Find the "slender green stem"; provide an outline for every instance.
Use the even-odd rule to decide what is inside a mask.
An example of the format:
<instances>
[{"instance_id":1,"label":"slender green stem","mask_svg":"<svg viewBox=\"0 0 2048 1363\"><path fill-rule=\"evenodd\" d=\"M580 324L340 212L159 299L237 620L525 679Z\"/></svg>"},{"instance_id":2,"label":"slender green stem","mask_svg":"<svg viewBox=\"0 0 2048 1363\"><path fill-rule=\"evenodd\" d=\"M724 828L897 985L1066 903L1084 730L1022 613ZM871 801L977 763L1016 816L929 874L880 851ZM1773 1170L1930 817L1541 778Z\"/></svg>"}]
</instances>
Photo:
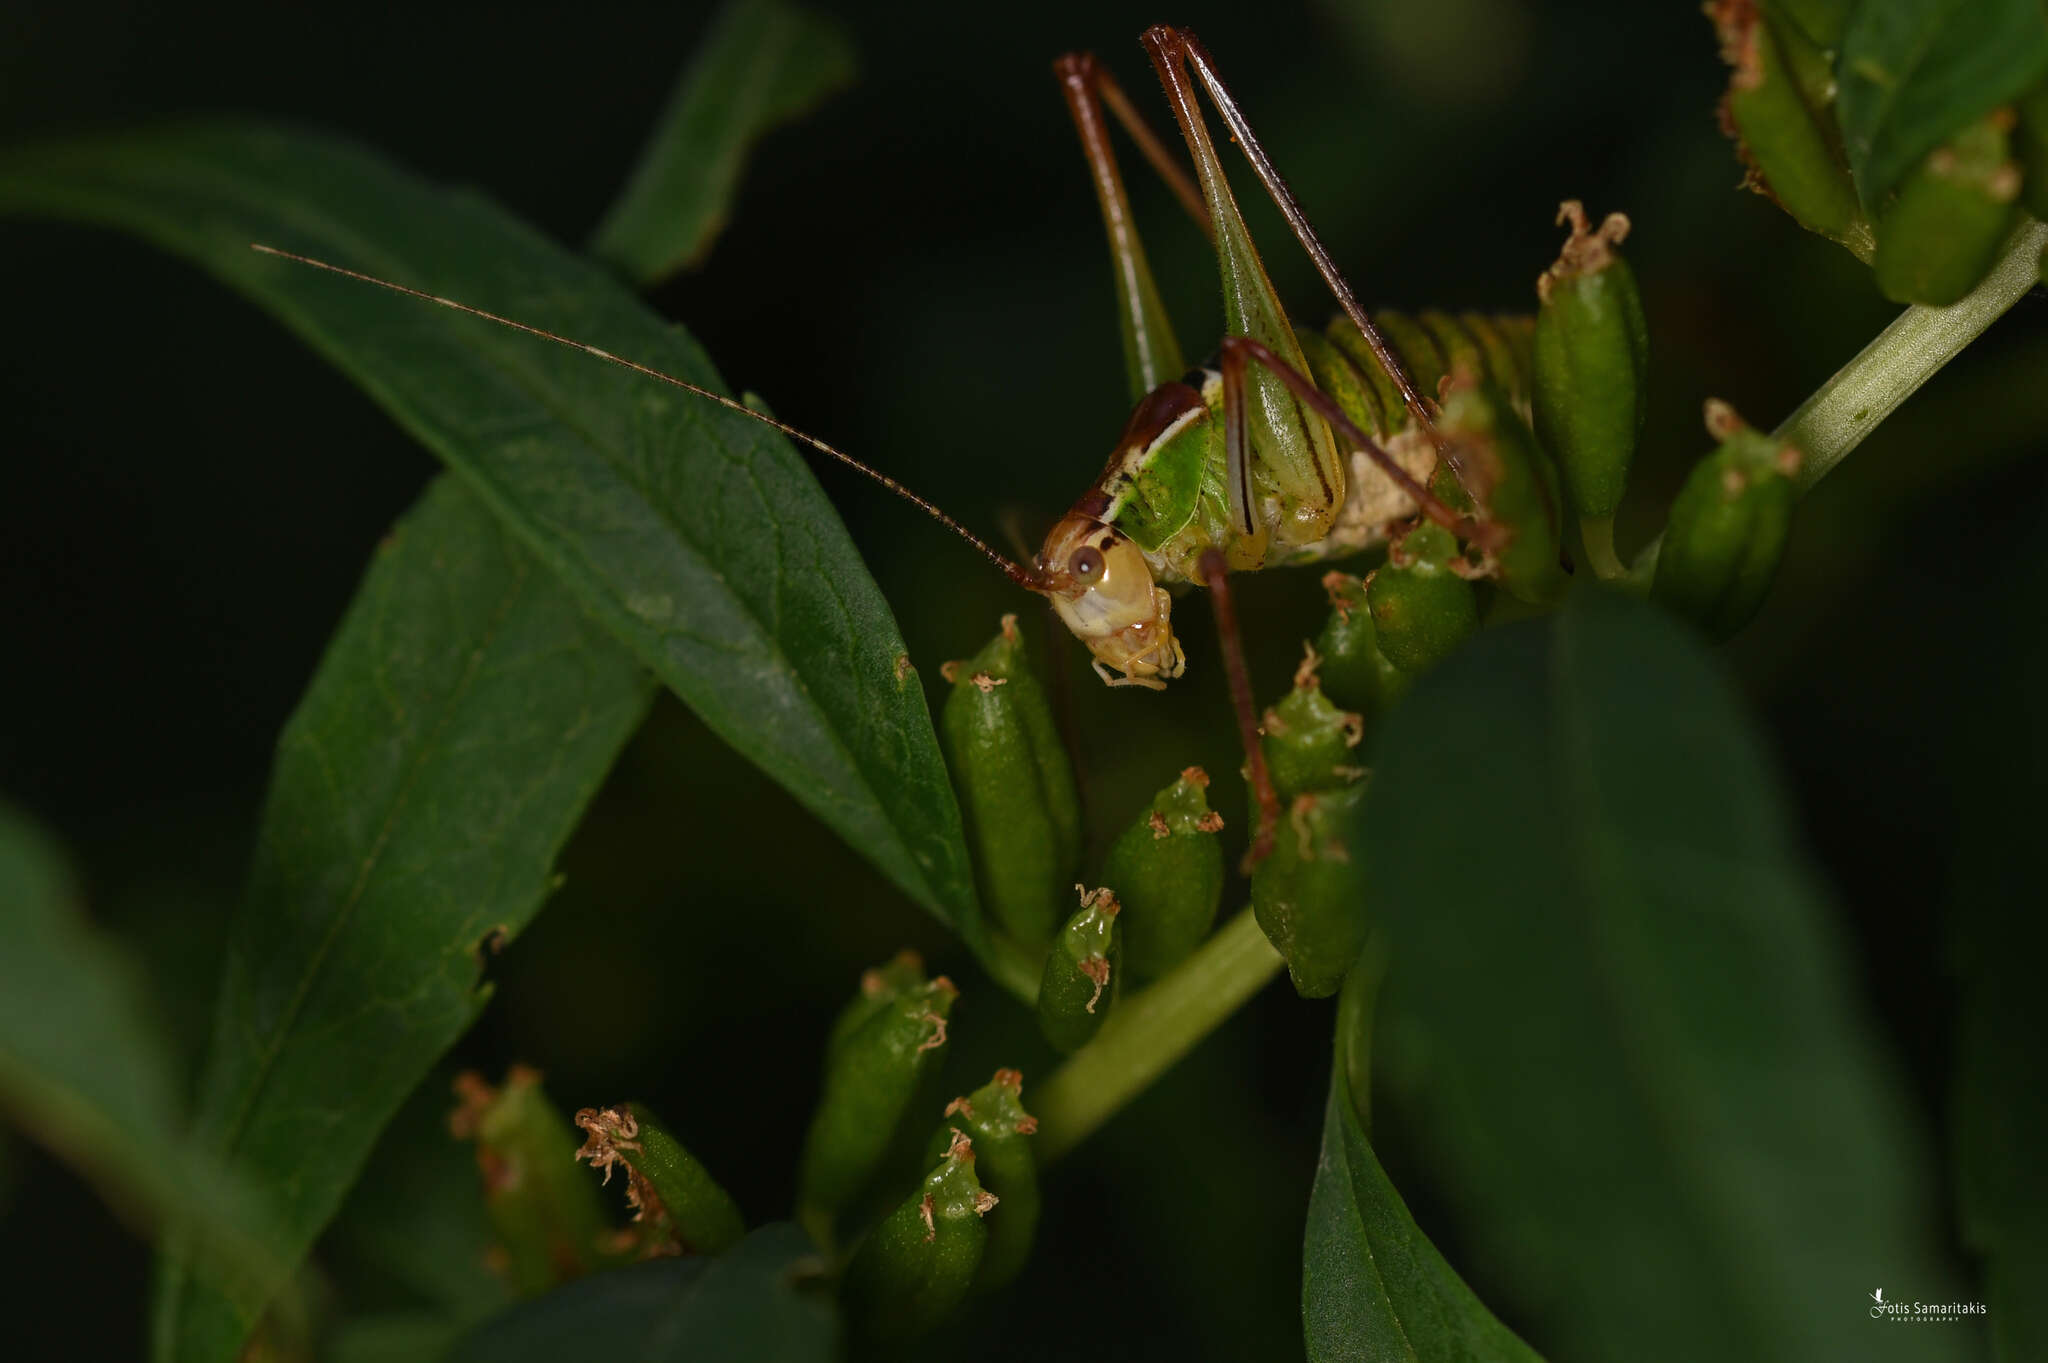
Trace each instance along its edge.
<instances>
[{"instance_id":1,"label":"slender green stem","mask_svg":"<svg viewBox=\"0 0 2048 1363\"><path fill-rule=\"evenodd\" d=\"M1250 910L1244 910L1218 931L1199 949L1159 982L1116 1006L1098 1034L1039 1088L1031 1104L1041 1124L1035 1152L1046 1163L1070 1151L1175 1063L1202 1038L1228 1018L1278 972L1284 963L1265 938Z\"/></svg>"},{"instance_id":2,"label":"slender green stem","mask_svg":"<svg viewBox=\"0 0 2048 1363\"><path fill-rule=\"evenodd\" d=\"M1970 294L1949 307L1911 306L1793 412L1773 435L1799 449L1804 457L1796 482L1802 495L1836 466L1890 414L2040 281L2042 248L2048 244L2048 225L2029 219L2011 238L1993 269ZM1654 571L1661 535L1638 555L1629 577L1638 585L1646 585Z\"/></svg>"}]
</instances>

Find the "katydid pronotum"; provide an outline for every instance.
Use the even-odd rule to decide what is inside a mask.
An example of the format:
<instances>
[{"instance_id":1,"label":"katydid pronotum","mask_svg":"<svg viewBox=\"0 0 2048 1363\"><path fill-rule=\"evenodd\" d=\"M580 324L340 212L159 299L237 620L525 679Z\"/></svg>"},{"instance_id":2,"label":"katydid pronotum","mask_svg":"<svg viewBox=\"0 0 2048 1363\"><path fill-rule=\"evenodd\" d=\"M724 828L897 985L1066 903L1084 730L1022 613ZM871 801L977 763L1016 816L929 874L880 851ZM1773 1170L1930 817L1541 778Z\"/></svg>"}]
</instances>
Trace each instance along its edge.
<instances>
[{"instance_id":1,"label":"katydid pronotum","mask_svg":"<svg viewBox=\"0 0 2048 1363\"><path fill-rule=\"evenodd\" d=\"M1528 388L1529 320L1464 314L1368 315L1338 270L1196 36L1161 24L1142 35L1194 165L1192 179L1094 56L1069 53L1054 66L1089 166L1109 239L1134 410L1100 475L1050 532L1030 563L1016 562L899 483L836 447L729 398L590 345L464 303L274 247L256 249L454 309L592 354L755 419L881 483L954 531L1019 586L1042 596L1092 655L1095 670L1108 685L1159 688L1186 669L1185 651L1172 630L1170 585L1199 584L1209 589L1260 820L1251 859L1269 849L1280 807L1265 769L1227 574L1352 554L1387 540L1389 527L1419 512L1472 546L1477 574L1514 531L1489 516L1486 485L1435 426L1435 384L1455 371L1488 377L1519 398ZM1187 370L1137 234L1104 114L1117 121L1212 241L1220 265L1227 331L1212 362ZM1286 317L1238 209L1198 101L1205 94L1341 306L1327 333L1296 332ZM1440 463L1451 478L1434 484L1468 509L1456 509L1430 487Z\"/></svg>"}]
</instances>

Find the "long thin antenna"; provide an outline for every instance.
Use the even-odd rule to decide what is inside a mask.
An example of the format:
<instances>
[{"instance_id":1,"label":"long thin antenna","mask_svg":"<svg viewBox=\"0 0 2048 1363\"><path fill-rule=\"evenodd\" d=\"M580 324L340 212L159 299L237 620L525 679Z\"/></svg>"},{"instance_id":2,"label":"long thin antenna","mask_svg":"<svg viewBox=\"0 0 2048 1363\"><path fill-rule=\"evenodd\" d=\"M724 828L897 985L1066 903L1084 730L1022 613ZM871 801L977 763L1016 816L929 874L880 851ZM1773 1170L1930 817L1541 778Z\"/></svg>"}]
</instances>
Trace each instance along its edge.
<instances>
[{"instance_id":1,"label":"long thin antenna","mask_svg":"<svg viewBox=\"0 0 2048 1363\"><path fill-rule=\"evenodd\" d=\"M251 243L254 251L288 260L471 315L579 351L692 394L769 427L853 469L917 507L974 547L1017 585L1036 592L1045 590L1037 575L1001 553L941 509L893 479L826 442L733 399L589 344L461 302L308 256L259 243Z\"/></svg>"}]
</instances>

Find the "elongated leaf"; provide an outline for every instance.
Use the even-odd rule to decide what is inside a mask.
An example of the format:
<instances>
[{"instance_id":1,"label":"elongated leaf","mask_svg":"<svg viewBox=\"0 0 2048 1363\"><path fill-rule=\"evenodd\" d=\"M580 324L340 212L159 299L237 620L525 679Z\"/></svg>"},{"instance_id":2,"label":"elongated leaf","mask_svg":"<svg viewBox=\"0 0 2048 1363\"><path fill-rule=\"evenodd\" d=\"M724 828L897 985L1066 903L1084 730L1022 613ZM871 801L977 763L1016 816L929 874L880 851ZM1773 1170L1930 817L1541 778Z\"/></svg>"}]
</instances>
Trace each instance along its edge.
<instances>
[{"instance_id":1,"label":"elongated leaf","mask_svg":"<svg viewBox=\"0 0 2048 1363\"><path fill-rule=\"evenodd\" d=\"M1966 125L2019 95L2048 73L2048 17L2039 0L1860 0L1849 16L1837 60L1839 116L1853 175L1866 211L1874 217L1884 198L1912 166Z\"/></svg>"},{"instance_id":2,"label":"elongated leaf","mask_svg":"<svg viewBox=\"0 0 2048 1363\"><path fill-rule=\"evenodd\" d=\"M1416 1225L1371 1148L1351 1088L1355 1061L1340 1035L1332 1070L1321 1155L1310 1201L1304 1247L1302 1298L1307 1357L1313 1363L1537 1363L1539 1357L1487 1310ZM1370 988L1371 967L1359 966L1345 989ZM1372 1008L1347 996L1340 1019L1357 1007Z\"/></svg>"},{"instance_id":3,"label":"elongated leaf","mask_svg":"<svg viewBox=\"0 0 2048 1363\"><path fill-rule=\"evenodd\" d=\"M756 142L779 125L793 121L852 82L855 72L854 50L842 31L828 20L780 0L738 0L723 12L693 62L680 78L627 185L593 236L591 252L642 286L699 263L727 219L745 160Z\"/></svg>"},{"instance_id":4,"label":"elongated leaf","mask_svg":"<svg viewBox=\"0 0 2048 1363\"><path fill-rule=\"evenodd\" d=\"M255 1246L249 1206L217 1165L195 1154L188 1141L185 1113L177 1092L178 1067L139 990L132 962L85 920L71 875L58 849L25 815L0 803L0 1046L0 1110L30 1137L89 1178L116 1209L152 1228L179 1221L217 1250L247 1255Z\"/></svg>"},{"instance_id":5,"label":"elongated leaf","mask_svg":"<svg viewBox=\"0 0 2048 1363\"><path fill-rule=\"evenodd\" d=\"M700 716L913 896L978 944L982 939L959 817L922 693L889 610L817 484L786 441L754 422L593 359L477 320L249 251L252 240L299 250L489 308L717 389L719 377L688 335L651 313L598 268L562 251L477 196L437 190L354 147L310 134L205 122L140 134L33 148L0 158L0 211L60 215L131 230L189 257L266 306L351 375L409 430L461 472L525 547Z\"/></svg>"},{"instance_id":6,"label":"elongated leaf","mask_svg":"<svg viewBox=\"0 0 2048 1363\"><path fill-rule=\"evenodd\" d=\"M1359 834L1392 947L1385 1036L1390 1067L1460 1203L1476 1247L1516 1287L1556 1356L1594 1360L1951 1358L1967 1336L1890 1327L1867 1318L1872 1294L1938 1300L1924 1159L1901 1112L1901 1086L1874 1044L1845 977L1843 948L1801 856L1763 756L1711 659L1688 632L1638 602L1580 592L1556 618L1492 629L1418 686L1385 728Z\"/></svg>"},{"instance_id":7,"label":"elongated leaf","mask_svg":"<svg viewBox=\"0 0 2048 1363\"><path fill-rule=\"evenodd\" d=\"M786 1222L762 1227L719 1257L656 1261L595 1275L515 1307L475 1330L448 1355L448 1363L554 1363L567 1358L632 1359L642 1363L822 1363L834 1358L837 1324L822 1279L825 1265L799 1229Z\"/></svg>"},{"instance_id":8,"label":"elongated leaf","mask_svg":"<svg viewBox=\"0 0 2048 1363\"><path fill-rule=\"evenodd\" d=\"M652 688L630 654L596 625L458 480L443 478L399 524L379 552L304 698L282 733L246 903L230 935L213 1042L202 1086L201 1135L264 1194L277 1228L276 1268L288 1272L336 1210L392 1113L482 1008L487 992L476 987L487 939L519 932L548 892L555 856L642 713ZM265 1304L261 1292L219 1290L172 1264L161 1287L157 1325L159 1355L190 1361L232 1358Z\"/></svg>"},{"instance_id":9,"label":"elongated leaf","mask_svg":"<svg viewBox=\"0 0 2048 1363\"><path fill-rule=\"evenodd\" d=\"M1998 1363L2048 1358L2048 1199L2048 1088L2042 1084L2042 1043L2048 1039L2048 994L2040 985L2041 962L2048 959L2048 917L2042 914L2036 831L2042 809L2048 808L2048 720L2036 693L2048 661L2048 636L2038 629L2013 628L2048 592L2048 514L2010 553L2011 570L1996 575L2003 587L1978 615L1983 639L1995 641L1976 675L1981 693L1956 726L1954 788L1961 794L1950 934L1959 981L1953 1109L1957 1205L1965 1242L1982 1258L1985 1319Z\"/></svg>"}]
</instances>

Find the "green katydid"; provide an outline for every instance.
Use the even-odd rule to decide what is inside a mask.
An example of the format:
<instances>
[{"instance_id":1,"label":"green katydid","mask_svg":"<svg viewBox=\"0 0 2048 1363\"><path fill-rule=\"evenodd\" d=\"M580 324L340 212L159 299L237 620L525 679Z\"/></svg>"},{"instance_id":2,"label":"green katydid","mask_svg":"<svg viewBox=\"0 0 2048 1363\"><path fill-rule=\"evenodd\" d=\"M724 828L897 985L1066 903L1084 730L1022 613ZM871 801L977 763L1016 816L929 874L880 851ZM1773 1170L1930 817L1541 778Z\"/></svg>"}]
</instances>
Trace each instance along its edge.
<instances>
[{"instance_id":1,"label":"green katydid","mask_svg":"<svg viewBox=\"0 0 2048 1363\"><path fill-rule=\"evenodd\" d=\"M903 485L826 442L733 400L590 345L453 300L276 248L256 249L436 303L595 355L753 418L883 484L957 533L1018 585L1043 597L1092 654L1094 668L1108 685L1159 688L1185 671L1186 655L1172 628L1170 587L1198 583L1210 589L1262 824L1252 856L1267 849L1279 807L1265 772L1226 574L1352 554L1386 541L1389 528L1419 512L1473 547L1481 574L1516 533L1491 515L1492 475L1436 426L1436 388L1452 374L1493 381L1526 413L1531 322L1528 318L1368 315L1340 274L1195 35L1161 25L1142 35L1196 169L1192 180L1092 55L1070 53L1054 65L1093 177L1111 248L1134 410L1102 473L1053 528L1029 564L1017 563ZM1187 371L1135 228L1108 133L1107 109L1208 234L1219 258L1228 331L1210 365ZM1281 306L1236 204L1197 101L1206 94L1342 308L1326 334L1295 332Z\"/></svg>"}]
</instances>

